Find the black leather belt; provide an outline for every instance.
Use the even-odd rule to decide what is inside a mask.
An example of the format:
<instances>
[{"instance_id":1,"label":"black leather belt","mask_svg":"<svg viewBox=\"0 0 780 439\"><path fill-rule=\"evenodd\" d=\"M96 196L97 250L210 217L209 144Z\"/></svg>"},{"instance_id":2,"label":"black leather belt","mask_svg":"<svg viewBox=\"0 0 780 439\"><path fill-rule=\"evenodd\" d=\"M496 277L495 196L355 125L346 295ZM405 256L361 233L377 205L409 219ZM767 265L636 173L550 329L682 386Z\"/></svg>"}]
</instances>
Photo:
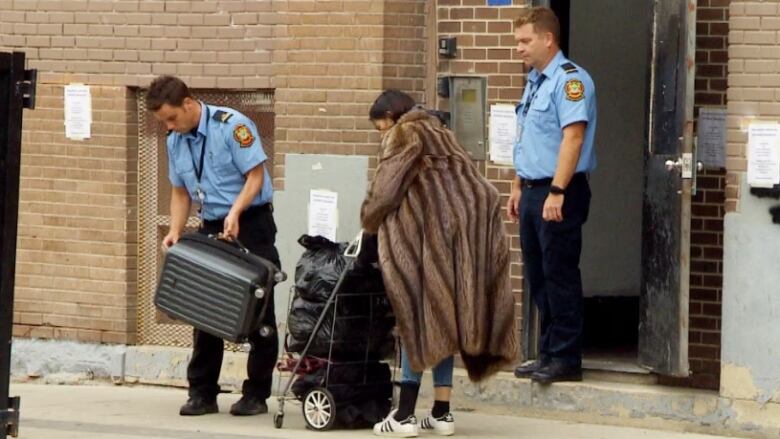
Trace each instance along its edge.
<instances>
[{"instance_id":1,"label":"black leather belt","mask_svg":"<svg viewBox=\"0 0 780 439\"><path fill-rule=\"evenodd\" d=\"M553 178L551 177L547 178L537 179L529 179L521 178L521 185L526 188L547 187L552 184ZM588 174L584 172L581 172L573 174L570 184L579 181L587 181L588 178Z\"/></svg>"}]
</instances>

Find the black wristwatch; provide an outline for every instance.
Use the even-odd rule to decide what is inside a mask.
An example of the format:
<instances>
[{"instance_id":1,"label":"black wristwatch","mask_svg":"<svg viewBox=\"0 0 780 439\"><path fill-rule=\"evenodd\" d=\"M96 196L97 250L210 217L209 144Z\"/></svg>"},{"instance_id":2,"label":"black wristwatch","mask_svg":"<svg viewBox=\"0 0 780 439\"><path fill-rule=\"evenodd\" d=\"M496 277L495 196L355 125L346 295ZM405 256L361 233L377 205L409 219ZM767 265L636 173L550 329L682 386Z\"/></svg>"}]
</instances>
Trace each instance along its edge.
<instances>
[{"instance_id":1,"label":"black wristwatch","mask_svg":"<svg viewBox=\"0 0 780 439\"><path fill-rule=\"evenodd\" d=\"M565 191L564 189L560 187L555 185L551 185L550 188L550 193L552 194L561 195L565 193Z\"/></svg>"}]
</instances>

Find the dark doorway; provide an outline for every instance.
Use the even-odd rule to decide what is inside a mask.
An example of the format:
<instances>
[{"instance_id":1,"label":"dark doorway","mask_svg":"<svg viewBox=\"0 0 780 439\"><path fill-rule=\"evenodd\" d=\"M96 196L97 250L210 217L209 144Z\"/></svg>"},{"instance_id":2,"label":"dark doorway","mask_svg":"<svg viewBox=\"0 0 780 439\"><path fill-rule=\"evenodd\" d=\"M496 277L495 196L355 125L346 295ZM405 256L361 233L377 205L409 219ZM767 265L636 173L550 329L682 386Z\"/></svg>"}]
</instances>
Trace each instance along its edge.
<instances>
[{"instance_id":1,"label":"dark doorway","mask_svg":"<svg viewBox=\"0 0 780 439\"><path fill-rule=\"evenodd\" d=\"M551 7L560 18L562 31L562 47L569 58L589 72L597 86L598 124L596 142L598 166L590 180L593 195L589 220L583 230L584 241L581 265L585 298L584 363L586 367L608 368L613 365L622 370L637 365L639 315L639 305L642 288L642 234L644 175L644 160L648 115L647 109L651 36L648 31L651 7L647 0L590 0L586 2L550 1Z\"/></svg>"}]
</instances>

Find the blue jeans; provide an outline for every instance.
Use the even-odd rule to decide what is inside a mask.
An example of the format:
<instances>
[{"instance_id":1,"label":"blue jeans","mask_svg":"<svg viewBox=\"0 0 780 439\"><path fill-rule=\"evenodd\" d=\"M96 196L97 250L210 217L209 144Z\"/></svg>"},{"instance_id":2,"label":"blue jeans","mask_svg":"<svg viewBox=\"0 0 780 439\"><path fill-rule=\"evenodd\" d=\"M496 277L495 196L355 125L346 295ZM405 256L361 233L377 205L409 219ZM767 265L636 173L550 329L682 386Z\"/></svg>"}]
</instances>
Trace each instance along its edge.
<instances>
[{"instance_id":1,"label":"blue jeans","mask_svg":"<svg viewBox=\"0 0 780 439\"><path fill-rule=\"evenodd\" d=\"M454 362L454 358L451 356L442 361L432 369L434 387L452 387ZM402 372L401 383L411 383L420 384L422 376L422 372L416 372L411 369L406 351L402 347L401 352L401 364Z\"/></svg>"}]
</instances>

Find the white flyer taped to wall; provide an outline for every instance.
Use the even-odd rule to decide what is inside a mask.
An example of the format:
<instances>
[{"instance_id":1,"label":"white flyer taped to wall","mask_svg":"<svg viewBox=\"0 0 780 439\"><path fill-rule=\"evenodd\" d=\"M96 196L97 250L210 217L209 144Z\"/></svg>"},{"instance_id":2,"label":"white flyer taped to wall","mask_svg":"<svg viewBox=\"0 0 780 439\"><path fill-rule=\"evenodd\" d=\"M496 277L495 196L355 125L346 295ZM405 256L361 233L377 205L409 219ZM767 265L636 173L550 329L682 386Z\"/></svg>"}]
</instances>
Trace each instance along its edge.
<instances>
[{"instance_id":1,"label":"white flyer taped to wall","mask_svg":"<svg viewBox=\"0 0 780 439\"><path fill-rule=\"evenodd\" d=\"M704 107L700 110L698 122L698 157L706 168L715 169L725 168L726 123L727 111L725 108L712 108Z\"/></svg>"},{"instance_id":2,"label":"white flyer taped to wall","mask_svg":"<svg viewBox=\"0 0 780 439\"><path fill-rule=\"evenodd\" d=\"M748 130L748 167L747 178L749 186L758 187L771 187L776 184L780 184L780 124L776 123L762 122L750 123Z\"/></svg>"},{"instance_id":3,"label":"white flyer taped to wall","mask_svg":"<svg viewBox=\"0 0 780 439\"><path fill-rule=\"evenodd\" d=\"M506 104L495 104L490 106L490 127L489 134L490 160L498 164L504 164L511 165L513 162L513 155L514 143L516 138L517 118L514 105Z\"/></svg>"},{"instance_id":4,"label":"white flyer taped to wall","mask_svg":"<svg viewBox=\"0 0 780 439\"><path fill-rule=\"evenodd\" d=\"M83 140L91 137L91 132L92 112L90 87L82 84L70 84L65 86L64 91L64 113L65 118L64 123L67 138L77 140Z\"/></svg>"},{"instance_id":5,"label":"white flyer taped to wall","mask_svg":"<svg viewBox=\"0 0 780 439\"><path fill-rule=\"evenodd\" d=\"M338 225L338 212L337 208L338 200L338 193L333 191L318 189L312 189L310 192L308 226L308 234L311 236L321 236L335 242Z\"/></svg>"}]
</instances>

